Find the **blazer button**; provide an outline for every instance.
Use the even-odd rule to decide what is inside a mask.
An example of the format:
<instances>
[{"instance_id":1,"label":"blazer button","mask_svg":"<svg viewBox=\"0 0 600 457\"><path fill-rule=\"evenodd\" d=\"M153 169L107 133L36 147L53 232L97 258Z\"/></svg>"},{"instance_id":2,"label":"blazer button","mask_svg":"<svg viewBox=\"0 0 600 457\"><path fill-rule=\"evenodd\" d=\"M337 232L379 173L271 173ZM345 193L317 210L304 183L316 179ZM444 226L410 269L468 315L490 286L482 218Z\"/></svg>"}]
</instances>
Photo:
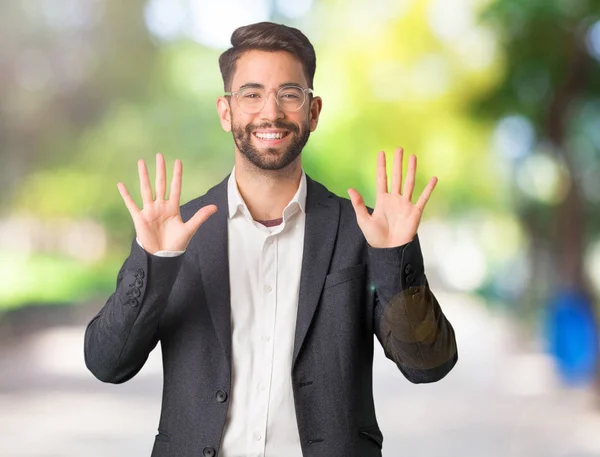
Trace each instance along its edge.
<instances>
[{"instance_id":1,"label":"blazer button","mask_svg":"<svg viewBox=\"0 0 600 457\"><path fill-rule=\"evenodd\" d=\"M406 277L406 281L410 284L412 284L414 281L414 276L412 274L408 274Z\"/></svg>"},{"instance_id":2,"label":"blazer button","mask_svg":"<svg viewBox=\"0 0 600 457\"><path fill-rule=\"evenodd\" d=\"M143 279L145 275L144 270L140 268L140 269L137 270L135 277L138 277Z\"/></svg>"},{"instance_id":3,"label":"blazer button","mask_svg":"<svg viewBox=\"0 0 600 457\"><path fill-rule=\"evenodd\" d=\"M216 393L216 400L220 403L224 403L227 399L228 397L226 392L222 390L218 390Z\"/></svg>"},{"instance_id":4,"label":"blazer button","mask_svg":"<svg viewBox=\"0 0 600 457\"><path fill-rule=\"evenodd\" d=\"M419 291L419 289L418 288L414 286L410 286L409 289L410 294L413 295L418 293Z\"/></svg>"},{"instance_id":5,"label":"blazer button","mask_svg":"<svg viewBox=\"0 0 600 457\"><path fill-rule=\"evenodd\" d=\"M141 291L137 288L134 288L132 291L132 295L137 298L138 297L141 295Z\"/></svg>"},{"instance_id":6,"label":"blazer button","mask_svg":"<svg viewBox=\"0 0 600 457\"><path fill-rule=\"evenodd\" d=\"M133 307L137 306L138 305L138 301L135 299L132 298L127 301L127 304Z\"/></svg>"},{"instance_id":7,"label":"blazer button","mask_svg":"<svg viewBox=\"0 0 600 457\"><path fill-rule=\"evenodd\" d=\"M414 270L413 266L411 264L407 264L404 271L405 271L406 274L409 274L413 272Z\"/></svg>"},{"instance_id":8,"label":"blazer button","mask_svg":"<svg viewBox=\"0 0 600 457\"><path fill-rule=\"evenodd\" d=\"M216 456L216 452L214 448L210 447L206 447L203 451L203 456L206 457L214 457Z\"/></svg>"},{"instance_id":9,"label":"blazer button","mask_svg":"<svg viewBox=\"0 0 600 457\"><path fill-rule=\"evenodd\" d=\"M143 286L143 282L142 279L137 278L135 282L135 286L139 288Z\"/></svg>"}]
</instances>

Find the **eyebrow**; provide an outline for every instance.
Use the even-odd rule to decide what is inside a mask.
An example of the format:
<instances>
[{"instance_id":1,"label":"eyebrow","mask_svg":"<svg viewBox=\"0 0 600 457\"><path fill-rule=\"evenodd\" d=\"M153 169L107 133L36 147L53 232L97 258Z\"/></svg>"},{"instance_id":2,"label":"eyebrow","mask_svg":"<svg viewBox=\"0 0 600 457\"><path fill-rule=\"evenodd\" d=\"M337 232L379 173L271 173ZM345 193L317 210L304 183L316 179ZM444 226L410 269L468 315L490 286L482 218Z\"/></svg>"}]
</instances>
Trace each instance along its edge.
<instances>
[{"instance_id":1,"label":"eyebrow","mask_svg":"<svg viewBox=\"0 0 600 457\"><path fill-rule=\"evenodd\" d=\"M250 82L244 84L240 86L238 90L242 90L248 88L264 89L265 87L264 85L259 83ZM294 82L286 82L279 85L279 88L290 86L293 86L302 87L300 83Z\"/></svg>"}]
</instances>

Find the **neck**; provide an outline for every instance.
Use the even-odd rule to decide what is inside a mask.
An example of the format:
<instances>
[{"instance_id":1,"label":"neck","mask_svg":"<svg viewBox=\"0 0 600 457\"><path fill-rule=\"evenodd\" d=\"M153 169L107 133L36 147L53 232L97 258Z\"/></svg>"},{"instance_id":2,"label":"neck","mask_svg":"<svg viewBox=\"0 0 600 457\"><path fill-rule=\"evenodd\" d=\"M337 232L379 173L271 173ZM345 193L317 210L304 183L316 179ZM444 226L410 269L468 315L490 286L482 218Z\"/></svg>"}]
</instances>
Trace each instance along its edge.
<instances>
[{"instance_id":1,"label":"neck","mask_svg":"<svg viewBox=\"0 0 600 457\"><path fill-rule=\"evenodd\" d=\"M235 178L239 191L247 206L254 220L264 221L281 218L284 210L296 193L299 188L302 172L300 157L287 167L280 170L265 170L259 169L243 160L236 154Z\"/></svg>"}]
</instances>

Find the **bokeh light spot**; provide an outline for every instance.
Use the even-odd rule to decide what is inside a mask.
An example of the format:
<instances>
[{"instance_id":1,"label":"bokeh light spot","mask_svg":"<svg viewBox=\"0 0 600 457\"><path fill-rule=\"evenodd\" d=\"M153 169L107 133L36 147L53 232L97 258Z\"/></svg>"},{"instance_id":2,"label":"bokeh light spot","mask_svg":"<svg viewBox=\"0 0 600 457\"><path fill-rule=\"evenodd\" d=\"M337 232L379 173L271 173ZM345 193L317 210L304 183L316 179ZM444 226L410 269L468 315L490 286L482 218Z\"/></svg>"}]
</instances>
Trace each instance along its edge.
<instances>
[{"instance_id":1,"label":"bokeh light spot","mask_svg":"<svg viewBox=\"0 0 600 457\"><path fill-rule=\"evenodd\" d=\"M600 21L598 21L592 25L589 30L587 34L586 40L587 46L589 52L596 60L600 61Z\"/></svg>"},{"instance_id":2,"label":"bokeh light spot","mask_svg":"<svg viewBox=\"0 0 600 457\"><path fill-rule=\"evenodd\" d=\"M512 115L503 118L499 121L493 135L493 144L496 151L506 158L514 160L519 159L527 155L533 147L535 140L535 134L534 129L530 121L522 115Z\"/></svg>"}]
</instances>

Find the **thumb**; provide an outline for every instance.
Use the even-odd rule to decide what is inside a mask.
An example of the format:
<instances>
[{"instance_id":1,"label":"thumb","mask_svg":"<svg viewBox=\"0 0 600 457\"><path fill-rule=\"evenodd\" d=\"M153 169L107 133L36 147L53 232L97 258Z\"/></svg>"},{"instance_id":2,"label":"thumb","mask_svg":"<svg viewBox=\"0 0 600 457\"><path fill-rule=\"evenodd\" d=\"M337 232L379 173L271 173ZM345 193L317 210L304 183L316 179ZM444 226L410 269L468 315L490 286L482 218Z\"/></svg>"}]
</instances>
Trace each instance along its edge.
<instances>
[{"instance_id":1,"label":"thumb","mask_svg":"<svg viewBox=\"0 0 600 457\"><path fill-rule=\"evenodd\" d=\"M187 221L185 225L190 227L192 233L195 233L200 226L212 215L217 212L218 209L216 205L208 205L200 209Z\"/></svg>"},{"instance_id":2,"label":"thumb","mask_svg":"<svg viewBox=\"0 0 600 457\"><path fill-rule=\"evenodd\" d=\"M359 192L352 188L349 188L348 192L352 204L356 214L358 224L360 225L370 217L370 216L364 202L363 198Z\"/></svg>"}]
</instances>

